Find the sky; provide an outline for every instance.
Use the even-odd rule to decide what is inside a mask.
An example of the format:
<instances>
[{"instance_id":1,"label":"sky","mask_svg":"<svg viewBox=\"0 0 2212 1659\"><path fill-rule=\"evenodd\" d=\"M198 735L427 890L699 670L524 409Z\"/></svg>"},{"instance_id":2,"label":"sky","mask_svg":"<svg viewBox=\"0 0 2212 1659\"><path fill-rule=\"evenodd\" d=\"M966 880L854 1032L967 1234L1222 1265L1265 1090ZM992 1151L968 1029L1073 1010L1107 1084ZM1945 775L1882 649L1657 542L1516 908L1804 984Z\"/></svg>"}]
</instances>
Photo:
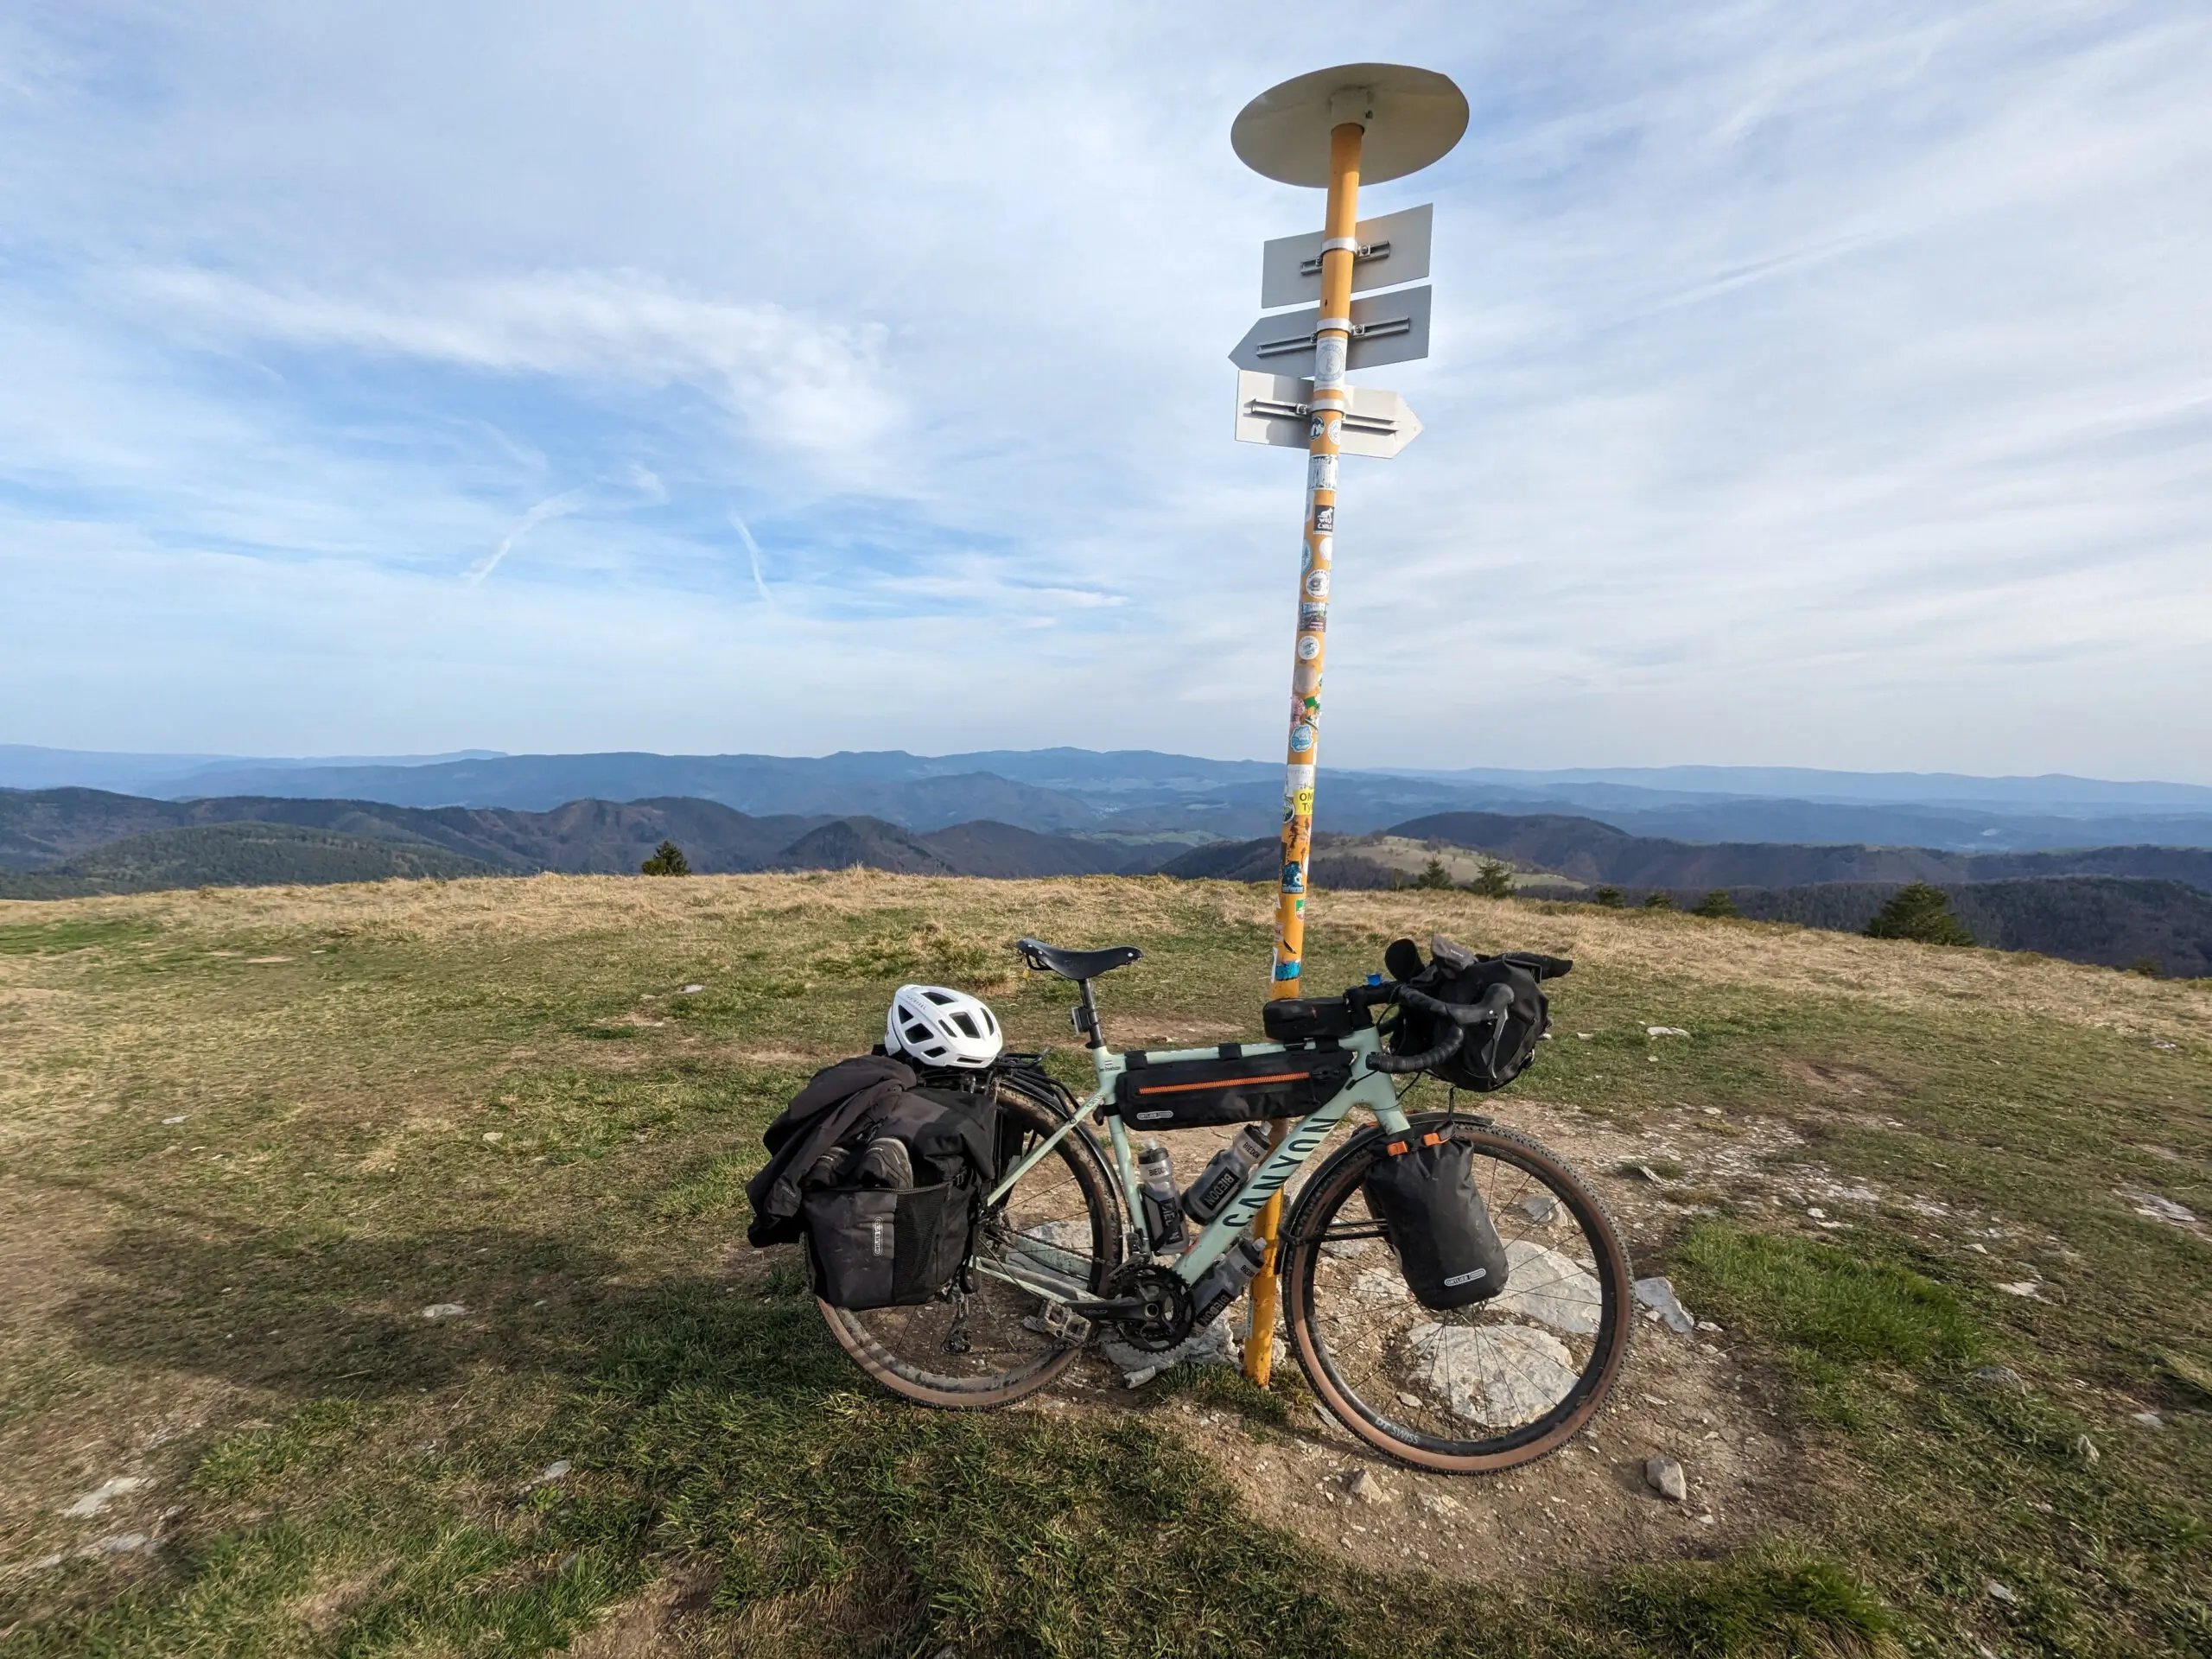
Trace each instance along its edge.
<instances>
[{"instance_id":1,"label":"sky","mask_svg":"<svg viewBox=\"0 0 2212 1659\"><path fill-rule=\"evenodd\" d=\"M1436 204L1433 356L1355 378L1403 392L1426 429L1398 458L1344 462L1321 750L1324 765L1580 766L1698 763L2212 779L2212 10L2176 3L1319 5L499 3L14 3L0 17L0 743L265 754L622 749L778 753L1080 745L1264 758L1281 753L1304 473L1294 452L1232 442L1233 345L1257 315L1261 241L1319 227L1321 197L1246 172L1227 143L1237 108L1274 81L1348 58L1415 63L1453 76L1473 110L1460 146L1428 172L1366 190L1363 213Z\"/></svg>"}]
</instances>

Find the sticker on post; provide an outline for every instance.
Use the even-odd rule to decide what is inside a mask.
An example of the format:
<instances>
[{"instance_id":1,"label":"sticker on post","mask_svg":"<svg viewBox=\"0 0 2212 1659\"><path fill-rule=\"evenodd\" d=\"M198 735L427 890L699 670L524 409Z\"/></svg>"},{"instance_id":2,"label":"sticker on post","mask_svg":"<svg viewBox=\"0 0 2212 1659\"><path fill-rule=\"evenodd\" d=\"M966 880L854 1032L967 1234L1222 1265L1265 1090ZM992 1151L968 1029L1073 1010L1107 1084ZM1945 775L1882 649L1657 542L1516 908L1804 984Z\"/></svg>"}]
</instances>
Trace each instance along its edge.
<instances>
[{"instance_id":1,"label":"sticker on post","mask_svg":"<svg viewBox=\"0 0 2212 1659\"><path fill-rule=\"evenodd\" d=\"M1319 656L1321 647L1321 640L1313 633L1308 632L1300 634L1295 650L1300 661L1310 661ZM1301 613L1300 628L1320 626L1319 622L1309 623Z\"/></svg>"},{"instance_id":2,"label":"sticker on post","mask_svg":"<svg viewBox=\"0 0 2212 1659\"><path fill-rule=\"evenodd\" d=\"M1330 585L1330 572L1324 569L1315 569L1306 575L1304 583L1304 590L1309 597L1318 600L1325 598L1328 594Z\"/></svg>"},{"instance_id":3,"label":"sticker on post","mask_svg":"<svg viewBox=\"0 0 2212 1659\"><path fill-rule=\"evenodd\" d=\"M1311 723L1302 722L1292 728L1289 736L1289 746L1292 752L1302 753L1311 750L1314 746L1315 734Z\"/></svg>"}]
</instances>

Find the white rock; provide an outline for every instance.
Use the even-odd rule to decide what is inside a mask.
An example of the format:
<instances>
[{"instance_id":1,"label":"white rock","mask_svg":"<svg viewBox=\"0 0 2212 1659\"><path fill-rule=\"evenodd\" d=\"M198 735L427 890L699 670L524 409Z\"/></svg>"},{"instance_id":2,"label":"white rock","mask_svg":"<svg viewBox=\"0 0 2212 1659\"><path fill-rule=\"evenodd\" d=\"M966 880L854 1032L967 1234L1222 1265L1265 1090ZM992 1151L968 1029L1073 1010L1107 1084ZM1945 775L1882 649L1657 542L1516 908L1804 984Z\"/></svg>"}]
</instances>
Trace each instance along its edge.
<instances>
[{"instance_id":1,"label":"white rock","mask_svg":"<svg viewBox=\"0 0 2212 1659\"><path fill-rule=\"evenodd\" d=\"M1669 1037L1688 1037L1691 1033L1684 1028L1661 1026L1646 1026L1647 1036L1651 1038Z\"/></svg>"},{"instance_id":2,"label":"white rock","mask_svg":"<svg viewBox=\"0 0 2212 1659\"><path fill-rule=\"evenodd\" d=\"M1371 1301L1403 1301L1410 1299L1410 1294L1401 1274L1395 1268L1372 1268L1360 1273L1355 1280L1352 1287L1353 1294L1363 1300Z\"/></svg>"},{"instance_id":3,"label":"white rock","mask_svg":"<svg viewBox=\"0 0 2212 1659\"><path fill-rule=\"evenodd\" d=\"M2138 1425L2150 1429L2162 1429L2164 1426L2164 1421L2159 1413L2145 1410L2131 1414L2130 1420Z\"/></svg>"},{"instance_id":4,"label":"white rock","mask_svg":"<svg viewBox=\"0 0 2212 1659\"><path fill-rule=\"evenodd\" d=\"M187 1121L187 1115L175 1115L163 1117L162 1122L164 1126L173 1126L183 1123Z\"/></svg>"},{"instance_id":5,"label":"white rock","mask_svg":"<svg viewBox=\"0 0 2212 1659\"><path fill-rule=\"evenodd\" d=\"M1644 1470L1646 1484L1669 1501L1683 1503L1687 1499L1687 1484L1685 1471L1678 1460L1654 1454L1647 1459Z\"/></svg>"},{"instance_id":6,"label":"white rock","mask_svg":"<svg viewBox=\"0 0 2212 1659\"><path fill-rule=\"evenodd\" d=\"M687 995L694 995L702 992L705 988L702 983L690 983L682 987L679 994Z\"/></svg>"},{"instance_id":7,"label":"white rock","mask_svg":"<svg viewBox=\"0 0 2212 1659\"><path fill-rule=\"evenodd\" d=\"M425 1306L422 1311L422 1317L430 1320L460 1317L467 1314L469 1311L465 1305L451 1302L442 1302Z\"/></svg>"},{"instance_id":8,"label":"white rock","mask_svg":"<svg viewBox=\"0 0 2212 1659\"><path fill-rule=\"evenodd\" d=\"M1508 1427L1533 1420L1551 1409L1572 1388L1580 1373L1565 1345L1548 1332L1517 1324L1501 1323L1478 1326L1417 1325L1408 1335L1411 1380L1443 1400L1453 1416L1489 1427Z\"/></svg>"},{"instance_id":9,"label":"white rock","mask_svg":"<svg viewBox=\"0 0 2212 1659\"><path fill-rule=\"evenodd\" d=\"M558 1459L546 1465L529 1484L532 1485L557 1482L566 1478L573 1466L569 1459Z\"/></svg>"},{"instance_id":10,"label":"white rock","mask_svg":"<svg viewBox=\"0 0 2212 1659\"><path fill-rule=\"evenodd\" d=\"M504 1139L503 1133L499 1131L484 1132L481 1137L482 1141L488 1143L497 1143Z\"/></svg>"},{"instance_id":11,"label":"white rock","mask_svg":"<svg viewBox=\"0 0 2212 1659\"><path fill-rule=\"evenodd\" d=\"M2039 1286L2035 1281L1998 1284L1996 1288L2004 1294L2024 1298L2039 1299Z\"/></svg>"},{"instance_id":12,"label":"white rock","mask_svg":"<svg viewBox=\"0 0 2212 1659\"><path fill-rule=\"evenodd\" d=\"M1381 1504L1390 1501L1390 1493L1370 1470L1361 1469L1346 1482L1346 1490L1355 1500L1370 1505Z\"/></svg>"},{"instance_id":13,"label":"white rock","mask_svg":"<svg viewBox=\"0 0 2212 1659\"><path fill-rule=\"evenodd\" d=\"M2075 1443L2075 1450L2086 1462L2094 1465L2100 1461L2101 1454L2094 1442L2086 1433L2078 1436Z\"/></svg>"},{"instance_id":14,"label":"white rock","mask_svg":"<svg viewBox=\"0 0 2212 1659\"><path fill-rule=\"evenodd\" d=\"M1669 1277L1655 1276L1636 1281L1633 1292L1638 1303L1654 1313L1659 1320L1677 1334L1690 1335L1697 1327L1697 1324L1678 1300Z\"/></svg>"},{"instance_id":15,"label":"white rock","mask_svg":"<svg viewBox=\"0 0 2212 1659\"><path fill-rule=\"evenodd\" d=\"M2006 1604L2017 1604L2019 1599L2016 1592L2002 1583L1993 1580L1986 1583L1986 1592L1993 1599Z\"/></svg>"},{"instance_id":16,"label":"white rock","mask_svg":"<svg viewBox=\"0 0 2212 1659\"><path fill-rule=\"evenodd\" d=\"M143 1477L124 1476L111 1478L94 1490L79 1497L60 1511L65 1517L85 1518L102 1514L116 1498L141 1490L151 1484L150 1479Z\"/></svg>"},{"instance_id":17,"label":"white rock","mask_svg":"<svg viewBox=\"0 0 2212 1659\"><path fill-rule=\"evenodd\" d=\"M1521 1198L1516 1208L1532 1222L1540 1225L1549 1225L1558 1218L1559 1206L1554 1197L1545 1193L1531 1193Z\"/></svg>"},{"instance_id":18,"label":"white rock","mask_svg":"<svg viewBox=\"0 0 2212 1659\"><path fill-rule=\"evenodd\" d=\"M1564 1334L1591 1334L1598 1330L1602 1312L1602 1291L1595 1276L1570 1258L1533 1241L1516 1240L1507 1243L1509 1269L1507 1288L1486 1305L1489 1308L1528 1318Z\"/></svg>"},{"instance_id":19,"label":"white rock","mask_svg":"<svg viewBox=\"0 0 2212 1659\"><path fill-rule=\"evenodd\" d=\"M2118 1194L2130 1203L2137 1215L2182 1227L2192 1227L2198 1219L2191 1211L2177 1202L2156 1194L2122 1188Z\"/></svg>"}]
</instances>

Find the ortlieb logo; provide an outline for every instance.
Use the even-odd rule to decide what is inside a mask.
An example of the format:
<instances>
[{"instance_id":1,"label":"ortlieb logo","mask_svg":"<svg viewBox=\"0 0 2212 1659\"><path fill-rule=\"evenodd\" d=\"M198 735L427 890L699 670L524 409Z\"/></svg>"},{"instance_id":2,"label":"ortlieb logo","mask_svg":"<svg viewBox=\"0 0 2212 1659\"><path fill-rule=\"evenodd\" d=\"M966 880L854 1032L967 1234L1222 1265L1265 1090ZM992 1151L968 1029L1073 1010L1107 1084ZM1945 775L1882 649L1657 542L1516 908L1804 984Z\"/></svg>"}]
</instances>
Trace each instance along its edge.
<instances>
[{"instance_id":1,"label":"ortlieb logo","mask_svg":"<svg viewBox=\"0 0 2212 1659\"><path fill-rule=\"evenodd\" d=\"M1442 1283L1446 1287L1456 1287L1486 1277L1486 1269L1479 1268L1467 1273L1446 1278Z\"/></svg>"},{"instance_id":2,"label":"ortlieb logo","mask_svg":"<svg viewBox=\"0 0 2212 1659\"><path fill-rule=\"evenodd\" d=\"M871 1254L877 1257L888 1257L894 1255L893 1230L890 1220L885 1217L876 1217L870 1220Z\"/></svg>"},{"instance_id":3,"label":"ortlieb logo","mask_svg":"<svg viewBox=\"0 0 2212 1659\"><path fill-rule=\"evenodd\" d=\"M1172 1110L1157 1110L1149 1112L1140 1112L1135 1115L1135 1120L1141 1122L1170 1118L1174 1115Z\"/></svg>"}]
</instances>

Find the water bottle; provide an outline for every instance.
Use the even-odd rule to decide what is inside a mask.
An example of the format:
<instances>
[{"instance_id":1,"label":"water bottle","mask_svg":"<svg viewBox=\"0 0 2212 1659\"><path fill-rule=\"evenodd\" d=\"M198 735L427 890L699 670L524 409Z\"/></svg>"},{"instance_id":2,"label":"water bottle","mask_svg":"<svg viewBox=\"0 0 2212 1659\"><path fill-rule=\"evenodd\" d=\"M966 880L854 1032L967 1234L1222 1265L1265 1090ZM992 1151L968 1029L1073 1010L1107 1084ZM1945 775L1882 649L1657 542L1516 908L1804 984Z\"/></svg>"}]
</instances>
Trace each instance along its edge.
<instances>
[{"instance_id":1,"label":"water bottle","mask_svg":"<svg viewBox=\"0 0 2212 1659\"><path fill-rule=\"evenodd\" d=\"M1146 1142L1136 1160L1141 1182L1140 1190L1146 1230L1155 1253L1178 1249L1185 1241L1185 1227L1174 1183L1172 1154L1166 1147L1155 1140Z\"/></svg>"},{"instance_id":2,"label":"water bottle","mask_svg":"<svg viewBox=\"0 0 2212 1659\"><path fill-rule=\"evenodd\" d=\"M1269 1150L1268 1129L1262 1123L1249 1124L1230 1144L1217 1154L1182 1197L1181 1208L1192 1220L1203 1224L1210 1221L1231 1199Z\"/></svg>"},{"instance_id":3,"label":"water bottle","mask_svg":"<svg viewBox=\"0 0 2212 1659\"><path fill-rule=\"evenodd\" d=\"M1193 1287L1192 1294L1194 1324L1201 1326L1209 1323L1249 1285L1265 1261L1266 1247L1249 1235L1240 1238Z\"/></svg>"}]
</instances>

